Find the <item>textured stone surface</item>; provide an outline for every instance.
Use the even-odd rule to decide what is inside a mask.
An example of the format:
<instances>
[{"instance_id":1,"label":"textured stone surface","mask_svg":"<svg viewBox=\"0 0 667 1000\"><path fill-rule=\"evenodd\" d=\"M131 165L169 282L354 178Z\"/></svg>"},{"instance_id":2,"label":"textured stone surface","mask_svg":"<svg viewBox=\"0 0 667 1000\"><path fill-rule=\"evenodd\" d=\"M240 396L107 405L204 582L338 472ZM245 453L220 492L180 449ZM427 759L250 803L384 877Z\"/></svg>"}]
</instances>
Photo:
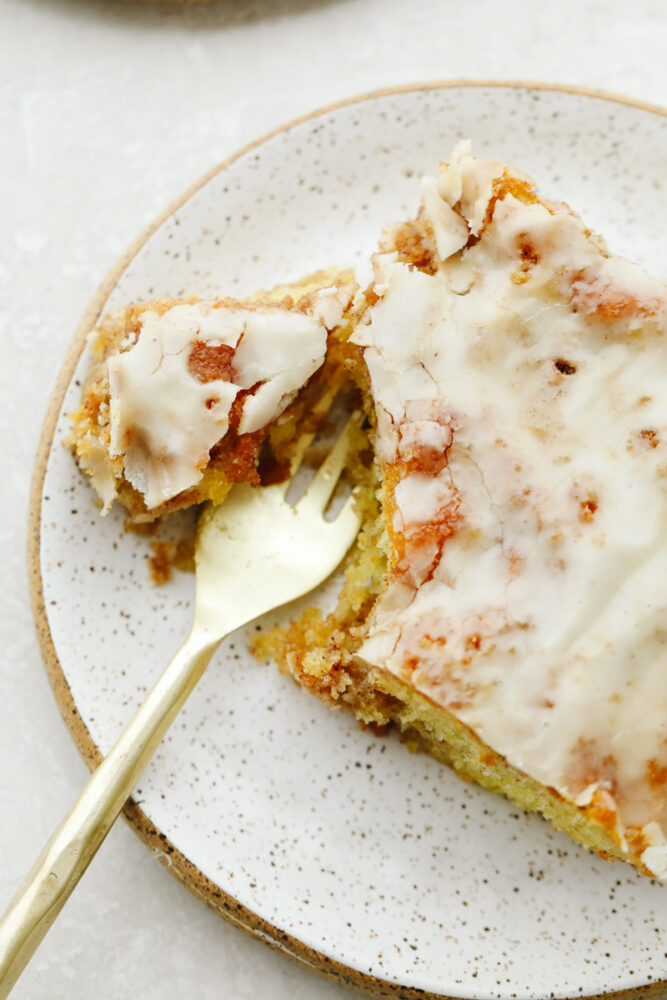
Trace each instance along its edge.
<instances>
[{"instance_id":1,"label":"textured stone surface","mask_svg":"<svg viewBox=\"0 0 667 1000\"><path fill-rule=\"evenodd\" d=\"M236 3L226 0L184 8L169 4L88 2L80 0L4 0L0 8L0 124L5 138L0 166L3 224L0 233L0 428L4 461L0 537L6 570L0 623L3 655L0 665L0 907L4 904L87 774L60 718L44 673L32 627L25 572L25 524L30 468L48 393L63 353L90 295L121 252L170 200L209 167L261 133L319 105L369 89L416 80L458 76L539 79L597 87L667 104L664 56L667 34L663 4L657 0L581 4L572 0L538 6L516 0L453 5L447 0L349 0ZM15 991L16 998L85 998L215 996L302 998L344 997L347 991L315 977L225 924L172 880L123 824L119 824Z\"/></svg>"}]
</instances>

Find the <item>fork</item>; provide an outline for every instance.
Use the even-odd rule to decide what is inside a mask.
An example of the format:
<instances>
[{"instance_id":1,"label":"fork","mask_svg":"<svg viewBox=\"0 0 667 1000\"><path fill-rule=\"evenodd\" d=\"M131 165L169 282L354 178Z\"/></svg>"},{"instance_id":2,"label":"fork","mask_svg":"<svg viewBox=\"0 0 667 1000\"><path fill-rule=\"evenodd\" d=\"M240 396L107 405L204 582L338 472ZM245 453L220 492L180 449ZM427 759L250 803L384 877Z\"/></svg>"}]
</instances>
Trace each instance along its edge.
<instances>
[{"instance_id":1,"label":"fork","mask_svg":"<svg viewBox=\"0 0 667 1000\"><path fill-rule=\"evenodd\" d=\"M361 416L354 413L297 505L288 504L286 495L314 433L303 434L297 443L288 482L261 488L238 483L220 507L206 506L199 518L195 551L196 581L194 618L191 632L108 755L93 774L83 792L53 834L0 921L0 1000L7 996L99 848L165 733L203 674L217 647L227 635L263 614L309 592L334 571L354 541L361 523L351 494L334 520L323 517L346 464L351 435Z\"/></svg>"}]
</instances>

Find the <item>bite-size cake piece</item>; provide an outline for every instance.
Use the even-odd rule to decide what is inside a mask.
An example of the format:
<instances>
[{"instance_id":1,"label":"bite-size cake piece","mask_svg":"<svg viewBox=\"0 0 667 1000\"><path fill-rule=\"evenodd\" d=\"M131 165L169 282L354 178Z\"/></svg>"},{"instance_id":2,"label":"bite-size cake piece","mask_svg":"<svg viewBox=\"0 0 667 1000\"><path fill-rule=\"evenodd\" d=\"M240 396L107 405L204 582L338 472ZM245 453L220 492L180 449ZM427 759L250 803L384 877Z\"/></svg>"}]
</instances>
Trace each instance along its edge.
<instances>
[{"instance_id":1,"label":"bite-size cake piece","mask_svg":"<svg viewBox=\"0 0 667 1000\"><path fill-rule=\"evenodd\" d=\"M341 346L349 334L348 310L356 288L350 273L331 270L241 301L227 298L211 300L165 298L134 305L104 318L89 340L95 361L84 389L82 403L72 417L71 445L81 469L89 476L106 513L115 499L125 505L133 521L150 521L166 513L210 499L221 503L234 482L260 483L259 457L262 446L270 435L269 459L273 466L285 460L298 425L310 411L314 402L342 364Z\"/></svg>"},{"instance_id":2,"label":"bite-size cake piece","mask_svg":"<svg viewBox=\"0 0 667 1000\"><path fill-rule=\"evenodd\" d=\"M418 219L388 229L374 261L375 277L352 339L364 352L376 414L374 445L380 475L382 511L370 546L348 570L348 585L338 610L327 621L307 617L265 641L299 682L335 705L347 705L368 723L397 722L410 737L465 776L547 816L553 824L603 856L628 860L645 874L667 881L667 396L667 287L624 259L614 256L568 207L538 198L531 179L501 163L474 159L464 143L434 178L425 179ZM367 578L378 596L370 612L358 592Z\"/></svg>"}]
</instances>

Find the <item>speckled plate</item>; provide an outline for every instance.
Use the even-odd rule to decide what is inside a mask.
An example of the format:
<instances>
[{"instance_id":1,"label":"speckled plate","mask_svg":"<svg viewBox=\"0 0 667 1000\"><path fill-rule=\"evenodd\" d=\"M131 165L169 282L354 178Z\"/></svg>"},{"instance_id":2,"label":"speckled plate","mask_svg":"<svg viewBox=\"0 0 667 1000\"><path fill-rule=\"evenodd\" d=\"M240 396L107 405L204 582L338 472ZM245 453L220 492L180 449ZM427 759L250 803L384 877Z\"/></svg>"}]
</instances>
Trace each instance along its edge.
<instances>
[{"instance_id":1,"label":"speckled plate","mask_svg":"<svg viewBox=\"0 0 667 1000\"><path fill-rule=\"evenodd\" d=\"M469 785L426 756L408 754L398 741L361 732L348 715L331 712L276 671L249 657L245 631L226 642L146 773L126 817L172 872L222 914L313 968L372 993L410 997L420 992L451 997L571 997L620 991L626 997L667 989L665 926L667 891L622 865L608 865L500 798ZM537 85L448 83L381 92L335 106L286 126L231 158L193 187L127 252L90 305L63 368L45 425L34 484L31 555L35 613L49 675L71 734L91 767L106 752L187 631L194 581L185 574L159 590L147 582L147 539L124 533L122 512L102 520L62 441L87 361L82 354L84 336L104 309L163 294L240 294L298 277L321 266L354 263L370 254L383 223L414 212L419 196L419 176L448 154L457 138L470 137L478 154L506 159L536 176L546 194L569 201L618 250L659 273L664 266L666 116L661 111L612 97Z\"/></svg>"}]
</instances>

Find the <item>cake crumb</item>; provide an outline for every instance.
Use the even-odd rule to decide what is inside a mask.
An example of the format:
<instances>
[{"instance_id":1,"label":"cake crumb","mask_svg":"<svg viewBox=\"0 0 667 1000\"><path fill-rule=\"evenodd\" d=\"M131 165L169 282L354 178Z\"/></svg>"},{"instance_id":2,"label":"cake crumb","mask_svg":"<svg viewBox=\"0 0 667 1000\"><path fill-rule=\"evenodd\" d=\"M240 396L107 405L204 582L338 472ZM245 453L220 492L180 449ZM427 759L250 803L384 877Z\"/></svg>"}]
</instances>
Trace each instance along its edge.
<instances>
[{"instance_id":1,"label":"cake crumb","mask_svg":"<svg viewBox=\"0 0 667 1000\"><path fill-rule=\"evenodd\" d=\"M177 542L169 541L154 541L150 543L154 554L148 558L149 574L154 585L160 586L168 582L171 578L173 568L186 572L194 572L195 567L194 560L194 538L185 538Z\"/></svg>"}]
</instances>

